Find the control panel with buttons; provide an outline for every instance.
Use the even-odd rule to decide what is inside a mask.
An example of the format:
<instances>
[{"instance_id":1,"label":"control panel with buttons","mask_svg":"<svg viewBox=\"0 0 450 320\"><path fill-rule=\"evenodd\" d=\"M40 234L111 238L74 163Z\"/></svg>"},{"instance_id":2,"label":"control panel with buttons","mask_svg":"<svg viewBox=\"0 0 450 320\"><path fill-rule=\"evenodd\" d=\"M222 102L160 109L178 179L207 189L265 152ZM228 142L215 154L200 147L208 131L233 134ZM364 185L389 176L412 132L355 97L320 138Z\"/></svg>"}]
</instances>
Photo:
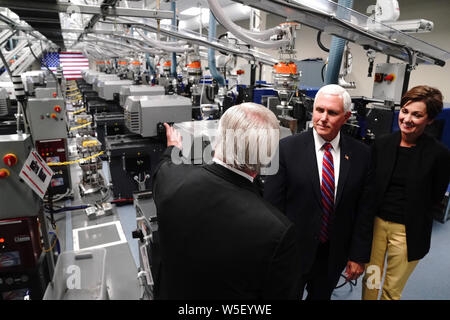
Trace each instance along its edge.
<instances>
[{"instance_id":1,"label":"control panel with buttons","mask_svg":"<svg viewBox=\"0 0 450 320\"><path fill-rule=\"evenodd\" d=\"M36 149L46 163L60 163L68 161L67 143L67 139L50 139L48 140L40 140L35 142ZM68 165L61 165L59 166L53 166L52 169L54 173L51 180L48 192L54 194L62 194L66 193L67 189L71 189L70 169Z\"/></svg>"},{"instance_id":2,"label":"control panel with buttons","mask_svg":"<svg viewBox=\"0 0 450 320\"><path fill-rule=\"evenodd\" d=\"M23 182L19 176L21 170L33 146L30 135L25 134L0 135L0 220L2 219L37 215L39 208L39 199L30 187ZM1 238L5 238L0 233L0 246L1 244Z\"/></svg>"},{"instance_id":3,"label":"control panel with buttons","mask_svg":"<svg viewBox=\"0 0 450 320\"><path fill-rule=\"evenodd\" d=\"M62 98L43 98L39 99L35 98L31 98L28 102L27 112L28 120L30 124L32 135L35 141L44 139L67 138L68 130L65 103Z\"/></svg>"},{"instance_id":4,"label":"control panel with buttons","mask_svg":"<svg viewBox=\"0 0 450 320\"><path fill-rule=\"evenodd\" d=\"M400 63L383 63L378 65L377 63L374 77L373 96L376 99L393 101L399 104L403 89L406 71L406 64Z\"/></svg>"},{"instance_id":5,"label":"control panel with buttons","mask_svg":"<svg viewBox=\"0 0 450 320\"><path fill-rule=\"evenodd\" d=\"M12 219L0 220L0 295L4 292L9 292L21 289L27 289L32 292L35 298L42 296L45 289L45 283L42 283L40 271L42 258L42 253L38 219L35 215L34 217L18 218Z\"/></svg>"}]
</instances>

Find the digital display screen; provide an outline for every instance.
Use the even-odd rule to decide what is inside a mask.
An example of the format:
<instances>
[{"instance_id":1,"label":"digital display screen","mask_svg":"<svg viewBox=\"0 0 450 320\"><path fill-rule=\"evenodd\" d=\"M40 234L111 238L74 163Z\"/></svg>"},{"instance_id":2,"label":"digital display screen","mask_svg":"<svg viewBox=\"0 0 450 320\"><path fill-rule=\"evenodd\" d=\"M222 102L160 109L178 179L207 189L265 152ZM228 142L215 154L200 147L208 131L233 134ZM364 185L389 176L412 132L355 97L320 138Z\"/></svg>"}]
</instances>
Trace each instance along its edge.
<instances>
[{"instance_id":1,"label":"digital display screen","mask_svg":"<svg viewBox=\"0 0 450 320\"><path fill-rule=\"evenodd\" d=\"M14 251L10 252L0 252L0 268L4 268L17 266L21 264L20 255L19 251Z\"/></svg>"},{"instance_id":2,"label":"digital display screen","mask_svg":"<svg viewBox=\"0 0 450 320\"><path fill-rule=\"evenodd\" d=\"M60 161L60 157L58 156L55 156L51 157L46 157L46 162L49 163L59 163Z\"/></svg>"},{"instance_id":3,"label":"digital display screen","mask_svg":"<svg viewBox=\"0 0 450 320\"><path fill-rule=\"evenodd\" d=\"M64 179L61 177L57 178L52 178L51 181L51 185L52 187L56 187L63 186L64 184Z\"/></svg>"}]
</instances>

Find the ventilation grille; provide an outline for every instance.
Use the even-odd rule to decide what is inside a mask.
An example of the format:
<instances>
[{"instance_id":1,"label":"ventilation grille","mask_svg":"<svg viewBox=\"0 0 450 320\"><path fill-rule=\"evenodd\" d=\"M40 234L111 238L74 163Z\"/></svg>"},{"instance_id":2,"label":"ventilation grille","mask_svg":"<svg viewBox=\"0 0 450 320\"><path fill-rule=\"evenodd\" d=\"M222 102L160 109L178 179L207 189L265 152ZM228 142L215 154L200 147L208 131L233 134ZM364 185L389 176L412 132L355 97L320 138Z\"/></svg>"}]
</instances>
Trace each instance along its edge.
<instances>
[{"instance_id":1,"label":"ventilation grille","mask_svg":"<svg viewBox=\"0 0 450 320\"><path fill-rule=\"evenodd\" d=\"M7 116L9 112L9 99L7 98L5 99L0 99L0 116Z\"/></svg>"},{"instance_id":2,"label":"ventilation grille","mask_svg":"<svg viewBox=\"0 0 450 320\"><path fill-rule=\"evenodd\" d=\"M139 112L133 112L125 111L125 113L126 125L131 132L135 133L140 134L140 125Z\"/></svg>"}]
</instances>

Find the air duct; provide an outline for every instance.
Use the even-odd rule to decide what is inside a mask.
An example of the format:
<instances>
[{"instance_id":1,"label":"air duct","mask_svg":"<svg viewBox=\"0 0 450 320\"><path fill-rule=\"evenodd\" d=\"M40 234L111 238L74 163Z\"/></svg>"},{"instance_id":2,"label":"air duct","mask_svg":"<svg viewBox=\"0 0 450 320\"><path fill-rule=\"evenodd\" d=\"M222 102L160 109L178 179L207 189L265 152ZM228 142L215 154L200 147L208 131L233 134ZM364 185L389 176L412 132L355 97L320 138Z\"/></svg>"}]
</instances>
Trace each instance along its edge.
<instances>
[{"instance_id":1,"label":"air duct","mask_svg":"<svg viewBox=\"0 0 450 320\"><path fill-rule=\"evenodd\" d=\"M325 85L330 84L338 84L339 75L341 66L342 58L346 42L344 39L334 36L332 38L328 60L328 64L325 79ZM338 0L338 7L336 17L340 19L348 20L348 11L344 8L352 8L353 4L353 0Z\"/></svg>"},{"instance_id":2,"label":"air duct","mask_svg":"<svg viewBox=\"0 0 450 320\"><path fill-rule=\"evenodd\" d=\"M225 81L223 77L218 71L216 67L215 50L209 47L208 52L208 66L212 77L218 82L219 86L225 86ZM216 37L216 32L217 22L212 12L210 12L208 41L213 42Z\"/></svg>"}]
</instances>

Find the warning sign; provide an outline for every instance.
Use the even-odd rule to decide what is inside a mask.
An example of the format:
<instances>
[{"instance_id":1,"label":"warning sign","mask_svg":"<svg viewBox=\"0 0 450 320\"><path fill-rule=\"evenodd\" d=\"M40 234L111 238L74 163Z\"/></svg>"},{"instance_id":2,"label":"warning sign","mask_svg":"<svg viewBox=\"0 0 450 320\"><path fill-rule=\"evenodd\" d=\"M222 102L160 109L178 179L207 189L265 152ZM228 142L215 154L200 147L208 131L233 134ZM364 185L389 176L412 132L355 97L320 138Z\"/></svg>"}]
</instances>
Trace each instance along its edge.
<instances>
[{"instance_id":1,"label":"warning sign","mask_svg":"<svg viewBox=\"0 0 450 320\"><path fill-rule=\"evenodd\" d=\"M44 196L50 183L52 177L54 173L35 150L32 150L29 155L19 175L27 184L32 190L40 196L40 198L44 198Z\"/></svg>"}]
</instances>

